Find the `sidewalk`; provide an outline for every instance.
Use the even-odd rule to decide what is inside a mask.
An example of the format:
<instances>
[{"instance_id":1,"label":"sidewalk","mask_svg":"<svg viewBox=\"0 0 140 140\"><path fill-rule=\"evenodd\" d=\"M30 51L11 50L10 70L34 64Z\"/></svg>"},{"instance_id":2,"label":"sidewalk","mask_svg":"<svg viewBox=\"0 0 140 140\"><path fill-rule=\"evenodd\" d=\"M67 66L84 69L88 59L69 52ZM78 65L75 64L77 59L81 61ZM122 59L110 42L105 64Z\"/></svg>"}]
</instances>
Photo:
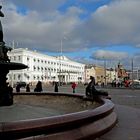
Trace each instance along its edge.
<instances>
[{"instance_id":1,"label":"sidewalk","mask_svg":"<svg viewBox=\"0 0 140 140\"><path fill-rule=\"evenodd\" d=\"M115 111L117 114L118 118L118 122L116 126L110 131L104 135L102 136L98 139L96 140L140 140L140 109L136 109L131 107L120 105L115 105Z\"/></svg>"}]
</instances>

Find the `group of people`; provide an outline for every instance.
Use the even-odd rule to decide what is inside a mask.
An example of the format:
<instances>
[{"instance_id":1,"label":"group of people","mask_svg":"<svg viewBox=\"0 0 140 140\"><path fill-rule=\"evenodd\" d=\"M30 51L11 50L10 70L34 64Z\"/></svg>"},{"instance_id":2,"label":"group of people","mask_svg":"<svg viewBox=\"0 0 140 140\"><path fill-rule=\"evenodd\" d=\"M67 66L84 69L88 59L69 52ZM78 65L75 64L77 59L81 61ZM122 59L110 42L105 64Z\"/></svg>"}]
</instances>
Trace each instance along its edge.
<instances>
[{"instance_id":1,"label":"group of people","mask_svg":"<svg viewBox=\"0 0 140 140\"><path fill-rule=\"evenodd\" d=\"M16 92L20 92L21 85L19 84L17 84L16 87ZM26 92L30 92L30 85L28 83L26 86Z\"/></svg>"},{"instance_id":2,"label":"group of people","mask_svg":"<svg viewBox=\"0 0 140 140\"><path fill-rule=\"evenodd\" d=\"M90 80L91 80L88 84L85 90L85 95L88 97L93 98L99 95L106 96L108 96L108 93L104 91L98 90L95 88L95 78L92 76L90 76ZM34 91L35 92L41 92L43 91L42 87L42 83L41 81L37 81L39 82L37 83L35 88ZM59 84L58 82L55 82L53 83L54 87L54 92L58 92ZM74 94L77 86L75 82L74 81L71 85L72 91ZM26 86L26 92L30 92L30 87L28 83ZM16 90L18 92L20 92L20 87L21 86L17 85Z\"/></svg>"},{"instance_id":3,"label":"group of people","mask_svg":"<svg viewBox=\"0 0 140 140\"><path fill-rule=\"evenodd\" d=\"M34 92L42 92L43 90L42 86L42 82L40 81L38 81L34 90ZM57 82L55 82L53 83L54 87L54 92L58 92L59 87L59 83ZM73 93L75 93L76 86L77 86L75 82L73 82L71 86L72 88ZM21 85L19 84L17 84L16 87L16 92L20 92ZM26 92L30 92L30 84L27 84L26 87Z\"/></svg>"},{"instance_id":4,"label":"group of people","mask_svg":"<svg viewBox=\"0 0 140 140\"><path fill-rule=\"evenodd\" d=\"M54 90L54 92L58 92L59 88L59 82L53 82ZM74 82L71 84L72 92L75 93L76 86L77 86L75 82Z\"/></svg>"},{"instance_id":5,"label":"group of people","mask_svg":"<svg viewBox=\"0 0 140 140\"><path fill-rule=\"evenodd\" d=\"M59 83L57 82L55 82L53 83L54 87L54 92L58 92ZM77 86L75 82L74 81L71 85L73 93L75 93L76 86Z\"/></svg>"},{"instance_id":6,"label":"group of people","mask_svg":"<svg viewBox=\"0 0 140 140\"><path fill-rule=\"evenodd\" d=\"M38 81L34 90L34 92L42 92L43 91L42 86L42 82L40 81ZM16 87L16 92L20 92L21 85L19 84L17 84ZM26 87L26 92L30 92L30 84L27 84Z\"/></svg>"}]
</instances>

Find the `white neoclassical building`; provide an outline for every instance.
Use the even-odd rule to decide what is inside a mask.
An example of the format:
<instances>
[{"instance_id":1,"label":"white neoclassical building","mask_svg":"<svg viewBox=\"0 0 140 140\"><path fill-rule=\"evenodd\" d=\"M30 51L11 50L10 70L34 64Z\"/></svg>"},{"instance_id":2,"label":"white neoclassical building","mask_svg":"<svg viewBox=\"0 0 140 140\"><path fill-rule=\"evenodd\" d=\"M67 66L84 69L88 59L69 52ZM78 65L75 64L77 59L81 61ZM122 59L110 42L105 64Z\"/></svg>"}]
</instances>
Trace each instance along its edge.
<instances>
[{"instance_id":1,"label":"white neoclassical building","mask_svg":"<svg viewBox=\"0 0 140 140\"><path fill-rule=\"evenodd\" d=\"M9 60L10 58L11 62L17 62L22 63L28 66L28 68L23 70L18 70L10 71L8 75L8 80L12 85L18 82L22 81L28 83L36 83L37 81L41 81L46 83L56 81L68 83L71 82L84 82L85 77L85 65L71 60L64 56L55 57L40 53L40 52L30 50L22 48L16 48L18 49L14 49L10 52L8 52Z\"/></svg>"}]
</instances>

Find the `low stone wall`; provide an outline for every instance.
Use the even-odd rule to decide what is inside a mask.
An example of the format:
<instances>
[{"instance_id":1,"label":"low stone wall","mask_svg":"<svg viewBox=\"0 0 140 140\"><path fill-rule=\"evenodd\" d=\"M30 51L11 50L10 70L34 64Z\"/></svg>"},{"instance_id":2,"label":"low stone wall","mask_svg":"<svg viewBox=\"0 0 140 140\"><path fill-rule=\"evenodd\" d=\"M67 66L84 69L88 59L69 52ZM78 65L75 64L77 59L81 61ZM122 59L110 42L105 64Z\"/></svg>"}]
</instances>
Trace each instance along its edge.
<instances>
[{"instance_id":1,"label":"low stone wall","mask_svg":"<svg viewBox=\"0 0 140 140\"><path fill-rule=\"evenodd\" d=\"M102 105L94 109L90 109L78 112L61 115L57 116L49 117L38 119L26 120L14 122L4 122L0 123L0 139L4 139L8 140L17 139L32 140L34 139L39 140L43 139L52 140L64 140L89 139L93 139L105 133L111 129L115 124L117 120L117 116L116 115L113 111L114 107L114 104L110 100L102 98L98 98L100 99L98 101L103 104ZM76 97L80 98L84 100L89 100L82 95L80 94L57 93L56 92L57 95L62 96L67 96ZM55 95L55 93L31 93L29 94L37 95L41 94L46 95L51 94ZM18 93L21 95L26 95L27 97L27 93Z\"/></svg>"}]
</instances>

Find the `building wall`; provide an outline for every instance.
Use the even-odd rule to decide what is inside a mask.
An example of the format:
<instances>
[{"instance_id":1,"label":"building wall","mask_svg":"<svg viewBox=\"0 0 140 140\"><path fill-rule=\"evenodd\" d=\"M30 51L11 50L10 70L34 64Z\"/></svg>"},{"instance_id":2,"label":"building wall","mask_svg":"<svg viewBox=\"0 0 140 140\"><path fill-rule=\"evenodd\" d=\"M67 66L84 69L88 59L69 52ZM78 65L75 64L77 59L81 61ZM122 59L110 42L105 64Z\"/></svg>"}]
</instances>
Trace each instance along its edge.
<instances>
[{"instance_id":1,"label":"building wall","mask_svg":"<svg viewBox=\"0 0 140 140\"><path fill-rule=\"evenodd\" d=\"M28 50L29 49L17 48L19 49L15 49L10 52L8 52L8 55L12 63L13 62L17 62L22 63L28 66L28 68L23 70L19 70L11 71L9 72L8 77L9 82L13 84L20 81L24 81L28 83L33 82L31 83L35 83L40 80L40 81L48 83L51 82L56 81L68 83L66 82L84 82L85 76L84 78L85 73L84 75L85 70L84 69L85 65L80 63L76 62L70 60L64 56L58 57L54 57L39 53L39 52Z\"/></svg>"},{"instance_id":2,"label":"building wall","mask_svg":"<svg viewBox=\"0 0 140 140\"><path fill-rule=\"evenodd\" d=\"M99 83L105 82L104 78L105 76L105 71L104 67L99 66L95 66L96 76L96 82Z\"/></svg>"},{"instance_id":3,"label":"building wall","mask_svg":"<svg viewBox=\"0 0 140 140\"><path fill-rule=\"evenodd\" d=\"M117 70L113 69L105 69L104 67L100 66L91 65L87 65L85 68L85 81L88 82L89 82L89 80L90 76L94 76L95 78L96 83L101 84L106 82L107 83L105 84L110 83L115 79L117 79L118 75L117 77ZM106 76L106 80L105 78Z\"/></svg>"},{"instance_id":4,"label":"building wall","mask_svg":"<svg viewBox=\"0 0 140 140\"><path fill-rule=\"evenodd\" d=\"M112 83L113 80L117 79L118 75L117 77L117 71L113 69L109 69L107 70L106 71L106 77L107 83Z\"/></svg>"},{"instance_id":5,"label":"building wall","mask_svg":"<svg viewBox=\"0 0 140 140\"><path fill-rule=\"evenodd\" d=\"M86 67L85 72L85 82L88 83L90 79L90 76L96 77L95 70L95 68L93 67Z\"/></svg>"},{"instance_id":6,"label":"building wall","mask_svg":"<svg viewBox=\"0 0 140 140\"><path fill-rule=\"evenodd\" d=\"M121 65L119 62L117 70L118 72L118 78L122 79L126 77L128 77L128 73L127 75L125 68L124 70L122 63Z\"/></svg>"},{"instance_id":7,"label":"building wall","mask_svg":"<svg viewBox=\"0 0 140 140\"><path fill-rule=\"evenodd\" d=\"M136 69L138 70L133 70L133 74L132 71L129 71L127 72L130 79L133 80L131 79L136 80L140 80L140 70ZM132 77L132 75L133 75L133 76Z\"/></svg>"}]
</instances>

